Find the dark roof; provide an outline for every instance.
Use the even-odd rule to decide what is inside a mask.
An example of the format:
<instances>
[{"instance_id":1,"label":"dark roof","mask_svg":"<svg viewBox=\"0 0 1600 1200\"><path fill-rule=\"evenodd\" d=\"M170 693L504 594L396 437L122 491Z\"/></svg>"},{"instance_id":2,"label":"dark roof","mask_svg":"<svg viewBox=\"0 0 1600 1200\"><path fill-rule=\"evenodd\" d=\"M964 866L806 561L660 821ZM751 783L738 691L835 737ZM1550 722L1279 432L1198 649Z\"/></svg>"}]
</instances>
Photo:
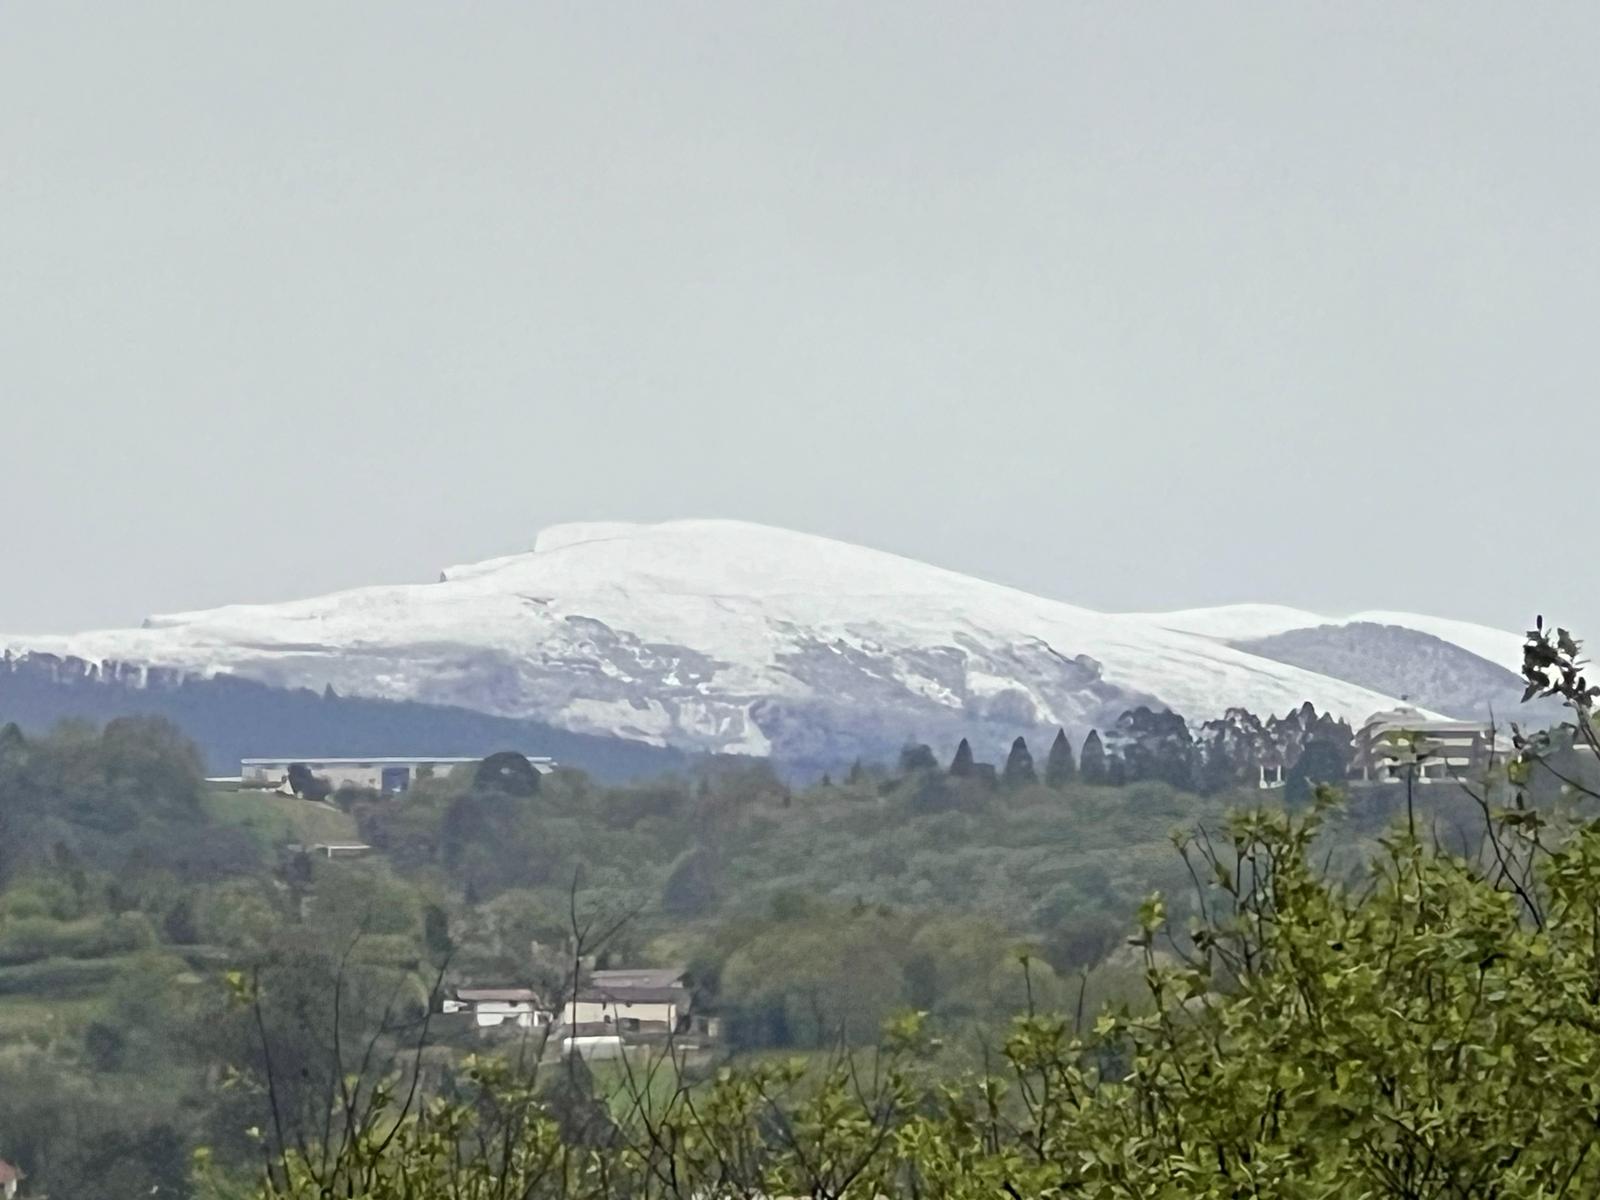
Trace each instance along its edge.
<instances>
[{"instance_id":1,"label":"dark roof","mask_svg":"<svg viewBox=\"0 0 1600 1200\"><path fill-rule=\"evenodd\" d=\"M467 1001L538 1002L541 997L531 989L521 988L456 988L455 995L458 1000Z\"/></svg>"},{"instance_id":2,"label":"dark roof","mask_svg":"<svg viewBox=\"0 0 1600 1200\"><path fill-rule=\"evenodd\" d=\"M609 985L588 987L581 990L578 998L583 1001L606 1001L616 1003L664 1003L669 1002L686 1003L690 996L688 989L682 987Z\"/></svg>"},{"instance_id":3,"label":"dark roof","mask_svg":"<svg viewBox=\"0 0 1600 1200\"><path fill-rule=\"evenodd\" d=\"M639 987L667 988L681 985L686 969L679 967L663 968L633 968L597 970L590 973L590 982L597 988Z\"/></svg>"}]
</instances>

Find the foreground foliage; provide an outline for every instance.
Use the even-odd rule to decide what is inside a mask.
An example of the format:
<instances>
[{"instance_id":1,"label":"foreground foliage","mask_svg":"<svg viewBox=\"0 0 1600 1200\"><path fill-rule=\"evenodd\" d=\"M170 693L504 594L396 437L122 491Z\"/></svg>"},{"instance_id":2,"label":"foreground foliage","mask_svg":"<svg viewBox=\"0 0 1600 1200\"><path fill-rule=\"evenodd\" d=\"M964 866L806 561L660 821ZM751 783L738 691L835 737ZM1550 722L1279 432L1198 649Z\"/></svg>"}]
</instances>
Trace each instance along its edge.
<instances>
[{"instance_id":1,"label":"foreground foliage","mask_svg":"<svg viewBox=\"0 0 1600 1200\"><path fill-rule=\"evenodd\" d=\"M1204 897L1191 928L1173 930L1158 897L1143 906L1139 938L1153 1007L1144 1015L1108 1012L1084 1030L1070 1018L1038 1012L1019 1018L992 1072L941 1083L937 1051L914 1016L896 1022L876 1055L839 1054L819 1072L773 1063L659 1090L646 1077L666 1064L638 1062L620 1074L604 1120L574 1121L577 1068L551 1068L562 1087L499 1063L477 1063L462 1087L413 1097L397 1078L341 1110L338 1144L275 1151L259 1195L391 1197L813 1195L1176 1197L1529 1197L1594 1196L1600 1184L1600 825L1580 822L1556 845L1547 846L1527 809L1492 814L1482 855L1463 859L1400 829L1364 873L1329 879L1315 852L1328 794L1305 816L1260 812L1233 817L1222 837L1183 843Z\"/></svg>"}]
</instances>

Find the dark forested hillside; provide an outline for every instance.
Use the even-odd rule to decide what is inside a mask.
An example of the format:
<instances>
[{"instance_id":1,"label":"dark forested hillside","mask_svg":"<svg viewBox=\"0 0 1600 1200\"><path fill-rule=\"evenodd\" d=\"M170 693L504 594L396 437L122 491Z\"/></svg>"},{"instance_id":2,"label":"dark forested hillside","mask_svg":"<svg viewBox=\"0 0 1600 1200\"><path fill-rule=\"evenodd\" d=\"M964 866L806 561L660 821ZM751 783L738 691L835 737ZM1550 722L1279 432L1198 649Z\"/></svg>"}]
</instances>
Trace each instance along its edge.
<instances>
[{"instance_id":1,"label":"dark forested hillside","mask_svg":"<svg viewBox=\"0 0 1600 1200\"><path fill-rule=\"evenodd\" d=\"M536 721L501 718L462 708L341 696L302 689L280 689L230 676L201 679L114 669L48 655L0 658L0 724L14 722L26 731L41 732L66 718L103 722L120 716L151 715L169 717L200 749L207 772L233 775L242 757L278 755L317 757L399 754L484 755L513 746L529 754L550 756L603 780L618 781L682 766L682 753L619 738L572 733Z\"/></svg>"}]
</instances>

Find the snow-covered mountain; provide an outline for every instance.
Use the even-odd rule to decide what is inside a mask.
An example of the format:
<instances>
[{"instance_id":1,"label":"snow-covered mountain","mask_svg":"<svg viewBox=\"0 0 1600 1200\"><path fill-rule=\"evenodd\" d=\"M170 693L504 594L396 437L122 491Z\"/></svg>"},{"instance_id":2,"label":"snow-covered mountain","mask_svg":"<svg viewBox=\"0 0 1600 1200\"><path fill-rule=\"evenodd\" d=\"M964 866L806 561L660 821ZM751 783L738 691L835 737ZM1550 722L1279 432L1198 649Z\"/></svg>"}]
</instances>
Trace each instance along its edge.
<instances>
[{"instance_id":1,"label":"snow-covered mountain","mask_svg":"<svg viewBox=\"0 0 1600 1200\"><path fill-rule=\"evenodd\" d=\"M981 747L997 747L1018 733L1064 726L1080 735L1138 702L1169 706L1196 721L1240 705L1266 715L1310 702L1354 721L1397 702L1394 694L1246 647L1294 630L1346 625L1415 629L1500 672L1520 655L1520 638L1497 630L1400 614L1367 614L1339 622L1291 609L1251 606L1162 614L1108 614L1068 605L889 554L827 539L730 520L652 524L575 524L546 529L530 552L445 570L436 583L363 588L291 603L237 606L149 618L140 629L0 639L8 653L47 653L99 663L144 664L204 675L228 673L273 684L333 688L342 693L467 706L502 716L535 717L574 731L614 734L687 749L761 753L816 763L880 754L912 737L943 744L967 734Z\"/></svg>"}]
</instances>

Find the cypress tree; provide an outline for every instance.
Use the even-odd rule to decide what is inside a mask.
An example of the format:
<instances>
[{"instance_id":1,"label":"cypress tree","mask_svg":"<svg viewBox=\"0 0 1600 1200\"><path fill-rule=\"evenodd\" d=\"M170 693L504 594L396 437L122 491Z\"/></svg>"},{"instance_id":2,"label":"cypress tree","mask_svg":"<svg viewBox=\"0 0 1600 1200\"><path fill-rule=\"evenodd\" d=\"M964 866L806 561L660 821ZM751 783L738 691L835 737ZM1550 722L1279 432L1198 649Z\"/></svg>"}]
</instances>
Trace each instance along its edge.
<instances>
[{"instance_id":1,"label":"cypress tree","mask_svg":"<svg viewBox=\"0 0 1600 1200\"><path fill-rule=\"evenodd\" d=\"M1077 772L1070 743L1067 738L1063 729L1059 729L1048 753L1045 771L1045 783L1050 787L1059 789L1074 779Z\"/></svg>"},{"instance_id":2,"label":"cypress tree","mask_svg":"<svg viewBox=\"0 0 1600 1200\"><path fill-rule=\"evenodd\" d=\"M1129 780L1129 776L1126 759L1120 754L1112 753L1107 755L1106 782L1112 787L1123 787Z\"/></svg>"},{"instance_id":3,"label":"cypress tree","mask_svg":"<svg viewBox=\"0 0 1600 1200\"><path fill-rule=\"evenodd\" d=\"M1013 743L1002 773L1002 780L1009 787L1016 787L1037 783L1037 776L1032 757L1024 737L1018 736Z\"/></svg>"},{"instance_id":4,"label":"cypress tree","mask_svg":"<svg viewBox=\"0 0 1600 1200\"><path fill-rule=\"evenodd\" d=\"M1097 730L1091 730L1086 739L1080 754L1080 775L1084 783L1099 785L1106 783L1108 778L1105 751Z\"/></svg>"},{"instance_id":5,"label":"cypress tree","mask_svg":"<svg viewBox=\"0 0 1600 1200\"><path fill-rule=\"evenodd\" d=\"M954 777L963 778L971 777L974 773L974 756L968 741L964 736L959 743L949 769L949 774Z\"/></svg>"}]
</instances>

